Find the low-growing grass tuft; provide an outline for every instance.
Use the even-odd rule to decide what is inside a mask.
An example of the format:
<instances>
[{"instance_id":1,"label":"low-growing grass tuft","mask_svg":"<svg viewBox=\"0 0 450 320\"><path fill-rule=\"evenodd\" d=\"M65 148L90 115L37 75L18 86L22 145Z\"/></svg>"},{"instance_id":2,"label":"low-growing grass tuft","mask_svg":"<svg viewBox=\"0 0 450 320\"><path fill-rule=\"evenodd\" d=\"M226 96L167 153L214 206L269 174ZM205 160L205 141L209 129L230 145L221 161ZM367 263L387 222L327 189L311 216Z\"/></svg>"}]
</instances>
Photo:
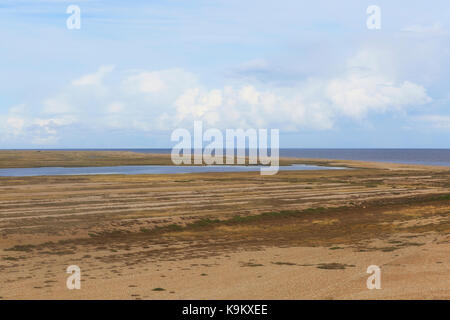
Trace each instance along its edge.
<instances>
[{"instance_id":1,"label":"low-growing grass tuft","mask_svg":"<svg viewBox=\"0 0 450 320\"><path fill-rule=\"evenodd\" d=\"M17 245L10 248L4 249L6 251L20 251L29 252L35 249L37 247L33 245Z\"/></svg>"}]
</instances>

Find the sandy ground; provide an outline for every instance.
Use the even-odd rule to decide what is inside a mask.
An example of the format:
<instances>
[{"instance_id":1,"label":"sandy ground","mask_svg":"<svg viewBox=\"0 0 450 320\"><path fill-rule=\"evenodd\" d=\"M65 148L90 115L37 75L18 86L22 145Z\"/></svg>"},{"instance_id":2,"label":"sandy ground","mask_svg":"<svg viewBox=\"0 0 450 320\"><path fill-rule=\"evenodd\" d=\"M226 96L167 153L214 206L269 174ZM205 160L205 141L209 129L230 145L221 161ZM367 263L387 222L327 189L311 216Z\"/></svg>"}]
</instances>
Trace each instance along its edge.
<instances>
[{"instance_id":1,"label":"sandy ground","mask_svg":"<svg viewBox=\"0 0 450 320\"><path fill-rule=\"evenodd\" d=\"M266 248L262 250L236 252L209 258L186 259L174 262L169 261L147 264L136 267L117 266L118 271L116 275L106 277L102 268L80 264L81 272L81 290L67 290L66 285L66 275L62 266L55 271L51 288L46 286L46 281L32 280L8 284L1 289L9 299L94 299L100 297L104 299L446 299L450 298L449 256L450 244L437 245L429 236L426 244L418 248L408 248L389 253L375 252L356 252L350 249L331 250L327 248L296 247L288 248ZM366 283L367 279L370 275L366 273L368 266L376 264L381 268L381 289L368 290ZM343 264L342 269L320 269L327 264ZM18 271L18 276L26 277L28 272ZM160 287L165 291L153 291Z\"/></svg>"},{"instance_id":2,"label":"sandy ground","mask_svg":"<svg viewBox=\"0 0 450 320\"><path fill-rule=\"evenodd\" d=\"M443 168L345 162L352 170L282 172L275 176L263 177L256 173L222 173L140 176L87 176L0 178L0 299L450 299L450 170ZM368 265L378 265L381 269L381 290L368 290L366 285ZM77 264L81 270L81 290L68 290L66 267Z\"/></svg>"}]
</instances>

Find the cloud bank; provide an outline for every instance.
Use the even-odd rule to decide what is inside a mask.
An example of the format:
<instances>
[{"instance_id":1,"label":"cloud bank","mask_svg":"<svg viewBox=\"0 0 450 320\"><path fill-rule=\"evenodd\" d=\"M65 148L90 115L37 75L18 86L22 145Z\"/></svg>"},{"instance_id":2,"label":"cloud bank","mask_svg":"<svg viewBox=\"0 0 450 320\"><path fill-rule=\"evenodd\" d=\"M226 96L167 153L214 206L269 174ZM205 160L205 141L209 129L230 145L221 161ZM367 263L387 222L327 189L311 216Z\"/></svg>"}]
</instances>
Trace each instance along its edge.
<instances>
[{"instance_id":1,"label":"cloud bank","mask_svg":"<svg viewBox=\"0 0 450 320\"><path fill-rule=\"evenodd\" d=\"M36 144L52 144L58 141L60 131L79 126L94 130L119 130L139 132L167 132L179 127L190 128L195 120L203 120L207 126L219 128L278 128L285 132L320 131L333 129L341 118L356 123L369 120L372 115L389 113L406 114L408 110L432 102L424 87L419 84L381 73L372 60L364 54L358 53L355 58L349 60L344 73L327 78L313 77L287 85L268 85L250 81L230 84L219 87L211 87L201 81L197 75L187 70L177 68L160 70L119 70L113 66L101 66L91 73L75 78L60 92L41 101L38 117L27 116L26 105L11 108L8 114L2 118L3 137L28 140Z\"/></svg>"}]
</instances>

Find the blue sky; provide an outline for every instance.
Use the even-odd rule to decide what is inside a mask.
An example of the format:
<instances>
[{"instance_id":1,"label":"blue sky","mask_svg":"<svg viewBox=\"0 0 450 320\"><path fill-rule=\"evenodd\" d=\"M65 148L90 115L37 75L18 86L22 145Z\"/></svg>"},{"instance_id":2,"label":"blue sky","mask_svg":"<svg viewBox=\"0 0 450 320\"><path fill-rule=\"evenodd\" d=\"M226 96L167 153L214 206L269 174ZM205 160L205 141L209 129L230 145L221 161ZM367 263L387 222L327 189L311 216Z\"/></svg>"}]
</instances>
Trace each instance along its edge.
<instances>
[{"instance_id":1,"label":"blue sky","mask_svg":"<svg viewBox=\"0 0 450 320\"><path fill-rule=\"evenodd\" d=\"M345 147L450 148L450 5L448 1L306 1L224 0L124 1L0 0L0 148L96 148L171 147L170 134L176 128L192 128L194 120L203 120L207 128L279 128L281 147L334 148ZM72 31L66 27L67 7L73 3L81 8L81 29ZM374 4L381 8L381 30L370 30L366 27L367 7Z\"/></svg>"}]
</instances>

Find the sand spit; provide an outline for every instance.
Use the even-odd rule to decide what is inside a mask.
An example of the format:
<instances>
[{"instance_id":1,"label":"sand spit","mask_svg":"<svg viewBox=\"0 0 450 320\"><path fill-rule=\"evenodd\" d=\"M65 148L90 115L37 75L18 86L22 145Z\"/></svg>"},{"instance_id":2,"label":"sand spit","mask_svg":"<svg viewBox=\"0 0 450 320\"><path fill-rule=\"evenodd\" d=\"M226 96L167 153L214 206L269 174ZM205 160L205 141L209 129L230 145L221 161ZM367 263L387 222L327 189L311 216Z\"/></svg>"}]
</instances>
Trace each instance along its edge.
<instances>
[{"instance_id":1,"label":"sand spit","mask_svg":"<svg viewBox=\"0 0 450 320\"><path fill-rule=\"evenodd\" d=\"M449 168L344 161L308 159L301 163L346 166L354 169L330 171L297 171L281 172L274 176L260 176L258 172L155 175L56 176L50 177L0 178L0 299L373 299L450 299L450 190L450 172ZM378 265L382 271L382 290L368 290L366 285L368 265ZM81 269L81 290L68 290L66 286L68 265L78 265ZM119 157L117 162L128 160ZM98 162L107 163L102 157Z\"/></svg>"}]
</instances>

